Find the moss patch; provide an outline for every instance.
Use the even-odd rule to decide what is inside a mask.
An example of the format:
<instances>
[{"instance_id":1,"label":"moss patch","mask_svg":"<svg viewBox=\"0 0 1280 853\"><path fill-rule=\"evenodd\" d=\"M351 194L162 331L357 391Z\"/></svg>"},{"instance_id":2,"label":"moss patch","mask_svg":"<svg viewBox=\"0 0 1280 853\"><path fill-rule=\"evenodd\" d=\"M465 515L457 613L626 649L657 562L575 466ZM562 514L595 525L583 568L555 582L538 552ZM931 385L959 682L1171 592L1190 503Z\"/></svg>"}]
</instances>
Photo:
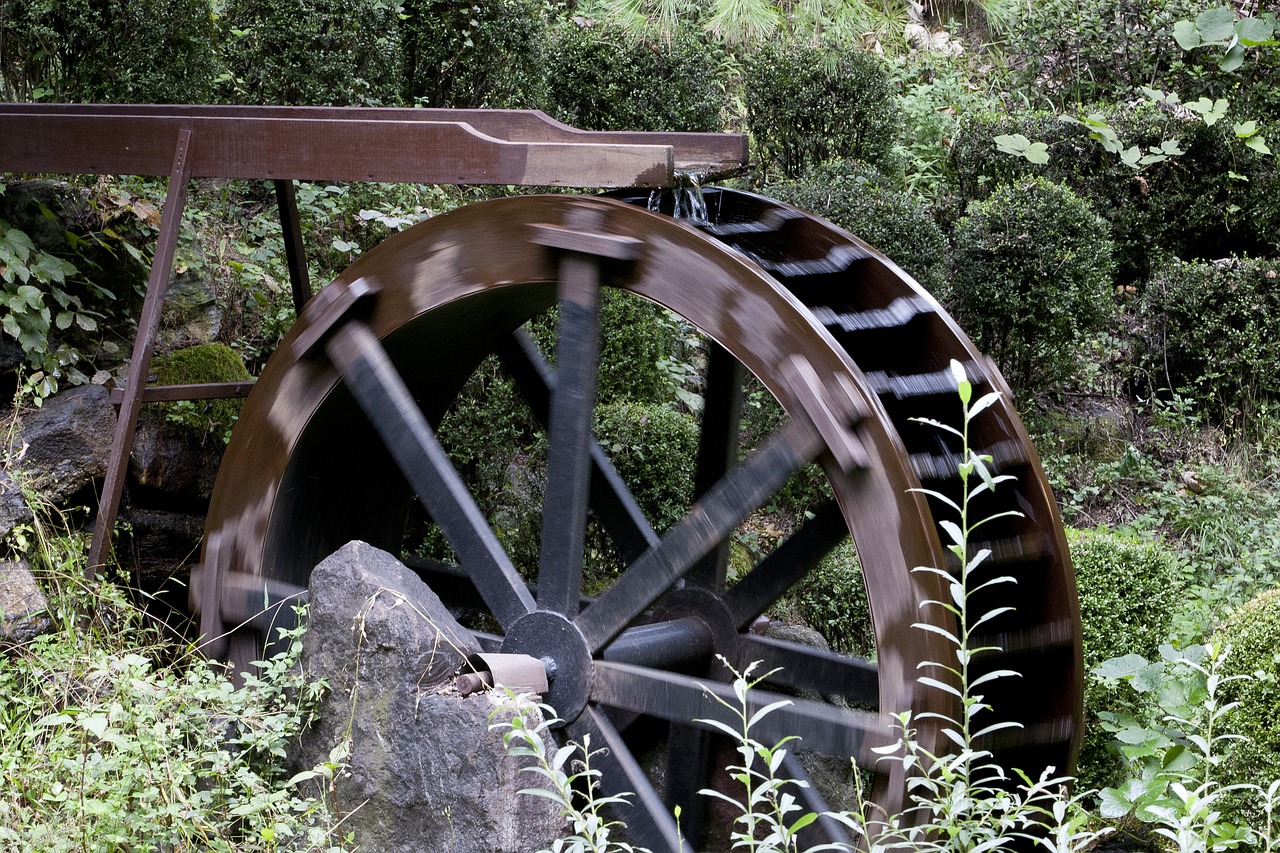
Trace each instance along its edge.
<instances>
[{"instance_id":1,"label":"moss patch","mask_svg":"<svg viewBox=\"0 0 1280 853\"><path fill-rule=\"evenodd\" d=\"M240 357L231 347L220 343L207 343L179 350L152 359L152 372L155 385L175 385L203 383L248 381L252 378ZM225 443L239 415L242 402L234 400L196 400L159 404L164 410L165 421L177 431L203 439L214 435Z\"/></svg>"}]
</instances>

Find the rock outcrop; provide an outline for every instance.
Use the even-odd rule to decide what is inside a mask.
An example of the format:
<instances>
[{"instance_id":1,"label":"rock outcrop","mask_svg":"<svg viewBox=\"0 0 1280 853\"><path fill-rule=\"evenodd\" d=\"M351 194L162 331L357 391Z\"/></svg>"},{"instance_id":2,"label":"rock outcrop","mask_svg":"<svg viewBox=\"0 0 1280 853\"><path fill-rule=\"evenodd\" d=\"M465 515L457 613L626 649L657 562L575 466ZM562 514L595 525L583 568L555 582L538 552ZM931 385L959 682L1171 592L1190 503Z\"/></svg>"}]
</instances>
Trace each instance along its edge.
<instances>
[{"instance_id":1,"label":"rock outcrop","mask_svg":"<svg viewBox=\"0 0 1280 853\"><path fill-rule=\"evenodd\" d=\"M336 783L337 802L363 849L397 853L515 853L546 847L564 828L554 802L516 793L539 782L532 774L520 772L521 762L505 755L499 733L489 731L490 716L502 701L493 691L461 697L454 686L454 675L480 647L471 633L456 621L439 599L415 574L388 554L362 542L352 542L322 562L311 576L308 621L302 660L309 677L326 679L331 689L316 723L307 731L293 759L300 769L326 761L336 745L349 743L348 768Z\"/></svg>"}]
</instances>

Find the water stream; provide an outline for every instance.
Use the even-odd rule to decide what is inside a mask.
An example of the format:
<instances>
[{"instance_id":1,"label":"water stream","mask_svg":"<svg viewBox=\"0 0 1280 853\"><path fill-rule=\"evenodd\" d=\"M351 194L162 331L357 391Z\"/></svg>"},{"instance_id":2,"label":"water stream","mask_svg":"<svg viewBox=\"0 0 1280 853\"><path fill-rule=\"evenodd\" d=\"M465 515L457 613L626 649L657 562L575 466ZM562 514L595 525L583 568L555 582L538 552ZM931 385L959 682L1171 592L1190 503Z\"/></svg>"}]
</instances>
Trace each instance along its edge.
<instances>
[{"instance_id":1,"label":"water stream","mask_svg":"<svg viewBox=\"0 0 1280 853\"><path fill-rule=\"evenodd\" d=\"M674 218L687 221L696 226L709 225L708 212L701 185L702 175L698 173L678 171L675 174L676 185L671 189L673 204L671 214ZM665 190L654 190L650 194L647 206L649 210L657 211L661 209Z\"/></svg>"}]
</instances>

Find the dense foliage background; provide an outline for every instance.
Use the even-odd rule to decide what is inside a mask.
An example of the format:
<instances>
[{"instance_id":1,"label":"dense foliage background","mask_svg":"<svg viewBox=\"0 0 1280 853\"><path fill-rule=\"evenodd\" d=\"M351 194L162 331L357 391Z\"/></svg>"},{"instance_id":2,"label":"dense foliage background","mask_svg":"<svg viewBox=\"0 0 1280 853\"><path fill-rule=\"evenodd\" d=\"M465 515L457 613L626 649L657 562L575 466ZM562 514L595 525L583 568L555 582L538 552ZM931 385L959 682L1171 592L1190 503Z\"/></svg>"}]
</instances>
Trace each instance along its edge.
<instances>
[{"instance_id":1,"label":"dense foliage background","mask_svg":"<svg viewBox=\"0 0 1280 853\"><path fill-rule=\"evenodd\" d=\"M1156 656L1215 637L1274 633L1274 595L1246 604L1280 582L1280 278L1280 169L1271 149L1280 126L1280 48L1274 43L1275 0L1228 8L1206 0L1126 0L905 4L722 2L579 2L400 0L0 0L0 95L7 100L315 104L541 108L562 121L590 129L737 131L751 134L754 165L738 183L817 212L875 244L937 294L1010 379L1073 531L1090 666L1125 655ZM14 377L6 389L27 400L118 375L163 185L134 178L24 185L11 175L0 193L0 315ZM609 308L623 333L607 342L605 371L599 428L620 465L647 486L638 496L659 527L685 505L703 344L659 311L621 301ZM200 182L195 191L179 261L208 280L231 309L215 337L256 371L292 321L282 247L265 189L240 182ZM539 440L511 387L490 365L480 370L441 429L515 553L538 551L510 472ZM392 231L485 194L467 187L300 185L312 278L321 283ZM789 616L825 633L836 648L864 651L868 641L856 554L839 552L822 567ZM1239 691L1253 756L1224 766L1244 778L1258 762L1280 767L1280 736L1269 683ZM739 559L781 536L814 499L813 483L796 482L772 516L753 519L738 538ZM1082 773L1088 785L1111 786L1140 765L1111 741L1118 725L1091 730ZM1152 723L1152 706L1098 679L1089 686L1090 715ZM747 395L746 430L761 432L774 414L759 389ZM1228 666L1275 668L1238 651Z\"/></svg>"}]
</instances>

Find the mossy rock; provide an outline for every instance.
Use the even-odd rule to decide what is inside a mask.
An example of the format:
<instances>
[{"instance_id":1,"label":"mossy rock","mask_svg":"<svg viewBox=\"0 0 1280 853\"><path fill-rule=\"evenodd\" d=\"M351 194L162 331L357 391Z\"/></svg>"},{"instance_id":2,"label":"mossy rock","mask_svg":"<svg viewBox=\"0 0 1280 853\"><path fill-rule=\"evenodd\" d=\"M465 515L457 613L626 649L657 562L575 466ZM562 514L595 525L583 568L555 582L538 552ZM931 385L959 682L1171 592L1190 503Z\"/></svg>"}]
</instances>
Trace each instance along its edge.
<instances>
[{"instance_id":1,"label":"mossy rock","mask_svg":"<svg viewBox=\"0 0 1280 853\"><path fill-rule=\"evenodd\" d=\"M1057 446L1067 452L1081 455L1094 463L1111 463L1119 461L1133 441L1132 431L1125 419L1125 413L1117 406L1113 407L1100 405L1077 411L1049 411L1039 413L1041 421L1038 425L1041 430L1051 435Z\"/></svg>"},{"instance_id":2,"label":"mossy rock","mask_svg":"<svg viewBox=\"0 0 1280 853\"><path fill-rule=\"evenodd\" d=\"M179 350L153 358L151 367L155 385L173 385L248 381L252 378L240 357L233 348L221 343L206 343ZM193 400L163 404L165 421L178 432L204 439L212 435L226 442L237 419L242 405L240 400Z\"/></svg>"}]
</instances>

